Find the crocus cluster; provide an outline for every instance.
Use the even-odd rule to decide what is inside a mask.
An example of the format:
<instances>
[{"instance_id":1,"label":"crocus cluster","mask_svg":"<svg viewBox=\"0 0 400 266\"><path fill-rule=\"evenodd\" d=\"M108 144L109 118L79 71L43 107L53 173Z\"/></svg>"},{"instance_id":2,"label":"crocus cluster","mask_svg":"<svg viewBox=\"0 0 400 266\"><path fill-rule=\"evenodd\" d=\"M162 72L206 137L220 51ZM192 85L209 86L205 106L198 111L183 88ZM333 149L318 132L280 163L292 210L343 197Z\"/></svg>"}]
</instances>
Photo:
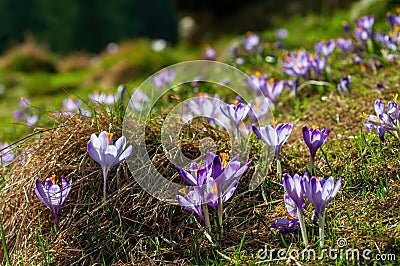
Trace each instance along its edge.
<instances>
[{"instance_id":1,"label":"crocus cluster","mask_svg":"<svg viewBox=\"0 0 400 266\"><path fill-rule=\"evenodd\" d=\"M317 55L310 54L304 51L300 51L296 54L290 53L286 56L285 62L284 60L282 67L285 74L298 78L309 79L314 72L315 77L319 77L320 73L324 70L326 66L326 62L325 58L319 53L315 54Z\"/></svg>"},{"instance_id":2,"label":"crocus cluster","mask_svg":"<svg viewBox=\"0 0 400 266\"><path fill-rule=\"evenodd\" d=\"M287 82L283 80L282 81L278 81L273 78L274 77L269 77L266 75L262 75L257 70L254 74L249 77L246 81L248 86L252 89L259 95L263 95L273 104L275 103L277 98L282 92L285 87L287 87Z\"/></svg>"},{"instance_id":3,"label":"crocus cluster","mask_svg":"<svg viewBox=\"0 0 400 266\"><path fill-rule=\"evenodd\" d=\"M339 84L337 84L337 90L342 93L347 97L349 94L351 88L350 85L350 81L349 77L342 77L340 80Z\"/></svg>"},{"instance_id":4,"label":"crocus cluster","mask_svg":"<svg viewBox=\"0 0 400 266\"><path fill-rule=\"evenodd\" d=\"M370 15L372 16L366 16L359 18L361 19L356 19L356 23L357 27L354 29L354 33L356 38L359 42L364 43L372 37L372 30L374 23L374 16Z\"/></svg>"},{"instance_id":5,"label":"crocus cluster","mask_svg":"<svg viewBox=\"0 0 400 266\"><path fill-rule=\"evenodd\" d=\"M178 203L185 209L191 211L201 218L205 223L207 228L210 228L210 223L208 206L212 207L218 214L218 221L222 231L222 224L223 204L232 197L238 185L238 180L247 170L251 163L251 160L242 167L237 155L228 162L228 155L223 153L219 155L217 155L209 151L206 154L205 164L199 166L194 161L190 167L190 172L177 167L177 171L183 179L193 187L193 190L187 192L184 190L180 190L182 195L177 195Z\"/></svg>"},{"instance_id":6,"label":"crocus cluster","mask_svg":"<svg viewBox=\"0 0 400 266\"><path fill-rule=\"evenodd\" d=\"M342 37L341 37L337 39L336 42L337 47L342 51L345 56L347 56L347 52L353 47L353 44L351 39L345 39Z\"/></svg>"},{"instance_id":7,"label":"crocus cluster","mask_svg":"<svg viewBox=\"0 0 400 266\"><path fill-rule=\"evenodd\" d=\"M388 101L387 109L380 99L375 101L374 106L375 111L377 115L367 115L363 113L362 117L364 120L366 129L369 130L378 132L380 140L385 143L385 138L384 138L386 131L394 131L398 138L400 139L400 108L396 102L397 96L396 94L394 100L389 102Z\"/></svg>"},{"instance_id":8,"label":"crocus cluster","mask_svg":"<svg viewBox=\"0 0 400 266\"><path fill-rule=\"evenodd\" d=\"M30 107L30 100L27 98L21 98L18 102L20 109L14 111L13 117L16 122L23 120L28 127L32 127L37 123L38 119L38 115L31 112Z\"/></svg>"},{"instance_id":9,"label":"crocus cluster","mask_svg":"<svg viewBox=\"0 0 400 266\"><path fill-rule=\"evenodd\" d=\"M16 159L14 154L13 152L7 143L0 143L0 167L2 166L6 166L12 163Z\"/></svg>"},{"instance_id":10,"label":"crocus cluster","mask_svg":"<svg viewBox=\"0 0 400 266\"><path fill-rule=\"evenodd\" d=\"M246 38L245 38L244 42L244 46L245 50L253 52L256 51L257 48L260 42L260 39L258 35L252 32L247 32Z\"/></svg>"},{"instance_id":11,"label":"crocus cluster","mask_svg":"<svg viewBox=\"0 0 400 266\"><path fill-rule=\"evenodd\" d=\"M103 175L103 185L104 201L106 198L106 183L109 170L115 165L123 161L131 154L132 150L132 145L128 146L125 150L126 144L126 137L122 136L114 143L112 139L113 134L106 131L102 131L97 138L96 134L92 134L90 139L87 145L88 153L96 162L100 164L102 169Z\"/></svg>"},{"instance_id":12,"label":"crocus cluster","mask_svg":"<svg viewBox=\"0 0 400 266\"><path fill-rule=\"evenodd\" d=\"M64 202L70 191L71 187L72 179L68 182L64 176L62 176L62 184L61 188L56 183L56 176L52 174L52 177L46 179L44 187L39 179L36 180L36 185L34 189L37 196L43 204L45 204L51 211L55 220L56 229L58 232L60 228L59 223L59 212Z\"/></svg>"},{"instance_id":13,"label":"crocus cluster","mask_svg":"<svg viewBox=\"0 0 400 266\"><path fill-rule=\"evenodd\" d=\"M327 204L330 201L337 195L343 181L340 177L335 184L333 177L329 177L328 179L318 178L314 176L310 178L309 174L307 172L302 176L295 174L293 177L286 173L282 179L282 183L285 190L285 204L289 214L290 219L284 220L280 219L270 225L281 233L290 232L300 227L304 244L308 247L308 242L304 217L305 200L305 196L315 209L314 216L318 220L320 241L320 245L322 248L324 241L324 227L325 215L324 211Z\"/></svg>"}]
</instances>

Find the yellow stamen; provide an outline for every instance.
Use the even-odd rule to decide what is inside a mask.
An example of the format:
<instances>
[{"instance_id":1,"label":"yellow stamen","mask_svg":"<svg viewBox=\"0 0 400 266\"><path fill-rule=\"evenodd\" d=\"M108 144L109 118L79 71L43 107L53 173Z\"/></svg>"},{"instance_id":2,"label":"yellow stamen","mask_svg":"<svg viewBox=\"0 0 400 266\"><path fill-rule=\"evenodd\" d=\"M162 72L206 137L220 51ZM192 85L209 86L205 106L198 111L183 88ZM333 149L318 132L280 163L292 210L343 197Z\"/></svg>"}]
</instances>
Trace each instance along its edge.
<instances>
[{"instance_id":1,"label":"yellow stamen","mask_svg":"<svg viewBox=\"0 0 400 266\"><path fill-rule=\"evenodd\" d=\"M110 144L113 134L114 133L107 133L107 140L108 144Z\"/></svg>"},{"instance_id":2,"label":"yellow stamen","mask_svg":"<svg viewBox=\"0 0 400 266\"><path fill-rule=\"evenodd\" d=\"M288 220L292 220L296 217L289 215L288 215L287 218Z\"/></svg>"},{"instance_id":3,"label":"yellow stamen","mask_svg":"<svg viewBox=\"0 0 400 266\"><path fill-rule=\"evenodd\" d=\"M221 160L224 167L226 167L228 163L227 158L228 160L229 155L228 157L228 154L224 153L220 153Z\"/></svg>"},{"instance_id":4,"label":"yellow stamen","mask_svg":"<svg viewBox=\"0 0 400 266\"><path fill-rule=\"evenodd\" d=\"M396 8L396 12L399 13L400 13L400 8Z\"/></svg>"},{"instance_id":5,"label":"yellow stamen","mask_svg":"<svg viewBox=\"0 0 400 266\"><path fill-rule=\"evenodd\" d=\"M211 191L214 195L218 195L218 189L216 184L214 181L214 183L211 187Z\"/></svg>"},{"instance_id":6,"label":"yellow stamen","mask_svg":"<svg viewBox=\"0 0 400 266\"><path fill-rule=\"evenodd\" d=\"M368 117L366 113L364 111L360 116L360 118L364 119L368 119Z\"/></svg>"},{"instance_id":7,"label":"yellow stamen","mask_svg":"<svg viewBox=\"0 0 400 266\"><path fill-rule=\"evenodd\" d=\"M234 105L237 106L239 102L238 100L234 100Z\"/></svg>"},{"instance_id":8,"label":"yellow stamen","mask_svg":"<svg viewBox=\"0 0 400 266\"><path fill-rule=\"evenodd\" d=\"M56 184L56 176L54 173L50 178L51 181L53 185Z\"/></svg>"},{"instance_id":9,"label":"yellow stamen","mask_svg":"<svg viewBox=\"0 0 400 266\"><path fill-rule=\"evenodd\" d=\"M322 177L316 176L314 177L318 180L322 179L320 178Z\"/></svg>"},{"instance_id":10,"label":"yellow stamen","mask_svg":"<svg viewBox=\"0 0 400 266\"><path fill-rule=\"evenodd\" d=\"M272 119L271 124L274 128L278 125L278 121L277 120L273 120Z\"/></svg>"},{"instance_id":11,"label":"yellow stamen","mask_svg":"<svg viewBox=\"0 0 400 266\"><path fill-rule=\"evenodd\" d=\"M365 72L366 68L365 65L361 65L361 67L360 65L361 71Z\"/></svg>"},{"instance_id":12,"label":"yellow stamen","mask_svg":"<svg viewBox=\"0 0 400 266\"><path fill-rule=\"evenodd\" d=\"M393 101L395 101L396 103L398 96L398 94L397 93L393 95Z\"/></svg>"},{"instance_id":13,"label":"yellow stamen","mask_svg":"<svg viewBox=\"0 0 400 266\"><path fill-rule=\"evenodd\" d=\"M201 92L199 92L198 95L199 97L204 98L205 96L205 94Z\"/></svg>"},{"instance_id":14,"label":"yellow stamen","mask_svg":"<svg viewBox=\"0 0 400 266\"><path fill-rule=\"evenodd\" d=\"M396 33L397 32L400 31L400 26L399 25L395 25L393 29Z\"/></svg>"},{"instance_id":15,"label":"yellow stamen","mask_svg":"<svg viewBox=\"0 0 400 266\"><path fill-rule=\"evenodd\" d=\"M255 71L254 74L258 79L261 75L262 74L258 71Z\"/></svg>"},{"instance_id":16,"label":"yellow stamen","mask_svg":"<svg viewBox=\"0 0 400 266\"><path fill-rule=\"evenodd\" d=\"M314 54L310 54L310 60L313 61L314 61L315 57L315 55Z\"/></svg>"},{"instance_id":17,"label":"yellow stamen","mask_svg":"<svg viewBox=\"0 0 400 266\"><path fill-rule=\"evenodd\" d=\"M272 76L271 78L268 79L270 80L268 80L270 84L272 84L276 81L275 80Z\"/></svg>"},{"instance_id":18,"label":"yellow stamen","mask_svg":"<svg viewBox=\"0 0 400 266\"><path fill-rule=\"evenodd\" d=\"M286 212L285 208L281 205L280 205L278 206L277 206L275 210L277 212L275 213L285 214Z\"/></svg>"},{"instance_id":19,"label":"yellow stamen","mask_svg":"<svg viewBox=\"0 0 400 266\"><path fill-rule=\"evenodd\" d=\"M178 190L179 192L185 196L187 195L187 193L185 189L186 188L182 188Z\"/></svg>"},{"instance_id":20,"label":"yellow stamen","mask_svg":"<svg viewBox=\"0 0 400 266\"><path fill-rule=\"evenodd\" d=\"M315 125L313 125L311 126L312 130L318 129L319 127Z\"/></svg>"},{"instance_id":21,"label":"yellow stamen","mask_svg":"<svg viewBox=\"0 0 400 266\"><path fill-rule=\"evenodd\" d=\"M253 33L250 31L249 30L246 34L247 36L251 36Z\"/></svg>"}]
</instances>

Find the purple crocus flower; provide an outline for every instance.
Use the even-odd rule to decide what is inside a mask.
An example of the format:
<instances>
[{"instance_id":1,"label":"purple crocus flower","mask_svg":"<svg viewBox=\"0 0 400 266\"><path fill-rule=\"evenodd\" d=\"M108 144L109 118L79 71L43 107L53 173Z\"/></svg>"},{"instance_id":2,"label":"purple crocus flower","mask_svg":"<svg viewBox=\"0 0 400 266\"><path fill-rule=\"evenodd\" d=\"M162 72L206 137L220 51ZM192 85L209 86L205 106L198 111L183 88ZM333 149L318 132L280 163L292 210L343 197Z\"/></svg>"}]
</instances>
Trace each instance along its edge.
<instances>
[{"instance_id":1,"label":"purple crocus flower","mask_svg":"<svg viewBox=\"0 0 400 266\"><path fill-rule=\"evenodd\" d=\"M85 116L89 116L91 115L89 111L85 109L81 108L82 104L82 101L78 99L79 100L74 100L72 96L71 96L64 100L63 99L62 106L61 115L68 116L70 116L74 114L75 113Z\"/></svg>"},{"instance_id":2,"label":"purple crocus flower","mask_svg":"<svg viewBox=\"0 0 400 266\"><path fill-rule=\"evenodd\" d=\"M14 161L15 161L15 156L11 149L7 143L0 143L0 167L2 166L6 166L10 164Z\"/></svg>"},{"instance_id":3,"label":"purple crocus flower","mask_svg":"<svg viewBox=\"0 0 400 266\"><path fill-rule=\"evenodd\" d=\"M202 222L206 222L202 209L203 202L203 198L202 193L196 188L185 195L184 190L182 190L183 195L185 196L177 195L177 198L179 205L185 209L190 211L194 213L198 216L204 221Z\"/></svg>"},{"instance_id":4,"label":"purple crocus flower","mask_svg":"<svg viewBox=\"0 0 400 266\"><path fill-rule=\"evenodd\" d=\"M184 119L186 121L191 119L192 118L192 114L196 116L204 116L211 122L213 122L214 118L216 118L217 114L220 113L220 106L221 102L218 95L214 97L210 97L208 94L204 93L198 93L197 97L193 99L188 101L185 105L185 107L189 110L190 114L185 114Z\"/></svg>"},{"instance_id":5,"label":"purple crocus flower","mask_svg":"<svg viewBox=\"0 0 400 266\"><path fill-rule=\"evenodd\" d=\"M176 72L174 71L168 71L170 70L163 68L165 69L160 70L157 75L153 77L153 83L158 89L162 89L164 87L168 87L175 77L176 76Z\"/></svg>"},{"instance_id":6,"label":"purple crocus flower","mask_svg":"<svg viewBox=\"0 0 400 266\"><path fill-rule=\"evenodd\" d=\"M303 212L305 206L304 195L301 184L301 180L304 178L297 174L296 173L293 177L286 173L283 175L282 182L283 186L285 190L288 195L292 200L294 204L294 207L298 209L302 212ZM305 176L308 176L308 173L306 173Z\"/></svg>"},{"instance_id":7,"label":"purple crocus flower","mask_svg":"<svg viewBox=\"0 0 400 266\"><path fill-rule=\"evenodd\" d=\"M389 25L392 30L394 29L396 25L399 26L400 26L400 16L398 15L394 15L390 12L387 12L386 17L387 15L387 20Z\"/></svg>"},{"instance_id":8,"label":"purple crocus flower","mask_svg":"<svg viewBox=\"0 0 400 266\"><path fill-rule=\"evenodd\" d=\"M356 19L356 21L357 27L361 27L364 30L370 35L372 34L372 30L374 23L374 16L372 15L368 16L366 16L359 18L361 19Z\"/></svg>"},{"instance_id":9,"label":"purple crocus flower","mask_svg":"<svg viewBox=\"0 0 400 266\"><path fill-rule=\"evenodd\" d=\"M273 78L272 77L268 79L268 81L262 84L261 88L260 88L262 93L268 98L271 103L275 103L277 98L281 93L285 86L285 81L277 81Z\"/></svg>"},{"instance_id":10,"label":"purple crocus flower","mask_svg":"<svg viewBox=\"0 0 400 266\"><path fill-rule=\"evenodd\" d=\"M309 58L310 62L310 66L311 66L310 70L312 69L316 75L318 77L319 77L321 73L326 67L326 59L318 54L315 55L315 57L312 53Z\"/></svg>"},{"instance_id":11,"label":"purple crocus flower","mask_svg":"<svg viewBox=\"0 0 400 266\"><path fill-rule=\"evenodd\" d=\"M311 69L310 59L310 55L306 52L300 51L295 55L291 53L288 54L282 66L283 70L284 73L291 76L297 77L301 77L305 79L307 79L310 71Z\"/></svg>"},{"instance_id":12,"label":"purple crocus flower","mask_svg":"<svg viewBox=\"0 0 400 266\"><path fill-rule=\"evenodd\" d=\"M324 243L324 228L325 218L324 211L326 204L334 198L338 192L340 188L343 180L339 178L335 185L333 177L329 177L326 181L324 178L317 179L316 177L303 176L305 177L301 181L301 185L305 195L314 207L315 211L315 216L318 220L320 243L320 247L323 247Z\"/></svg>"},{"instance_id":13,"label":"purple crocus flower","mask_svg":"<svg viewBox=\"0 0 400 266\"><path fill-rule=\"evenodd\" d=\"M234 123L237 129L238 129L243 120L247 115L251 108L251 104L238 103L237 99L234 104L222 104L220 107L221 112Z\"/></svg>"},{"instance_id":14,"label":"purple crocus flower","mask_svg":"<svg viewBox=\"0 0 400 266\"><path fill-rule=\"evenodd\" d=\"M345 39L341 37L337 39L336 42L337 47L342 50L343 54L346 56L348 51L352 48L352 40L350 39Z\"/></svg>"},{"instance_id":15,"label":"purple crocus flower","mask_svg":"<svg viewBox=\"0 0 400 266\"><path fill-rule=\"evenodd\" d=\"M339 178L335 185L333 177L330 177L326 180L323 178L318 179L314 176L310 178L308 176L304 176L301 180L301 186L307 199L311 202L315 209L315 213L316 217L320 217L323 214L326 204L334 198L338 192L341 186L342 182L342 178Z\"/></svg>"},{"instance_id":16,"label":"purple crocus flower","mask_svg":"<svg viewBox=\"0 0 400 266\"><path fill-rule=\"evenodd\" d=\"M342 77L339 84L337 84L337 87L338 91L342 93L346 96L348 96L348 94L350 90L350 81L348 77Z\"/></svg>"},{"instance_id":17,"label":"purple crocus flower","mask_svg":"<svg viewBox=\"0 0 400 266\"><path fill-rule=\"evenodd\" d=\"M308 245L308 241L307 237L306 230L303 213L305 208L304 193L302 186L302 180L308 177L308 173L305 173L304 177L302 177L297 174L296 173L293 177L286 173L283 175L282 182L283 186L288 196L290 197L292 206L296 208L297 216L301 230L303 241L306 247Z\"/></svg>"},{"instance_id":18,"label":"purple crocus flower","mask_svg":"<svg viewBox=\"0 0 400 266\"><path fill-rule=\"evenodd\" d=\"M392 39L392 37L391 36L387 34L383 34L378 32L375 32L374 35L375 40L376 40L382 44L384 48L391 49L389 50L397 51L398 48L397 47L396 40Z\"/></svg>"},{"instance_id":19,"label":"purple crocus flower","mask_svg":"<svg viewBox=\"0 0 400 266\"><path fill-rule=\"evenodd\" d=\"M326 59L334 50L335 46L335 42L332 38L331 40L327 42L323 41L319 42L315 45L315 52L318 54L322 54Z\"/></svg>"},{"instance_id":20,"label":"purple crocus flower","mask_svg":"<svg viewBox=\"0 0 400 266\"><path fill-rule=\"evenodd\" d=\"M254 71L256 72L248 78L246 80L247 85L252 89L259 95L262 95L262 91L261 88L265 87L268 80L268 76L266 75L260 75L262 74L258 71Z\"/></svg>"},{"instance_id":21,"label":"purple crocus flower","mask_svg":"<svg viewBox=\"0 0 400 266\"><path fill-rule=\"evenodd\" d=\"M306 125L302 128L302 132L303 138L309 149L312 160L314 160L317 151L326 141L329 135L329 130L325 128L321 130L315 127L310 127L309 129Z\"/></svg>"},{"instance_id":22,"label":"purple crocus flower","mask_svg":"<svg viewBox=\"0 0 400 266\"><path fill-rule=\"evenodd\" d=\"M25 119L25 123L28 127L32 127L37 123L38 119L38 115L34 114L32 115L26 115Z\"/></svg>"},{"instance_id":23,"label":"purple crocus flower","mask_svg":"<svg viewBox=\"0 0 400 266\"><path fill-rule=\"evenodd\" d=\"M237 42L235 42L231 45L230 50L231 52L233 57L236 58L238 58L239 54L239 43Z\"/></svg>"},{"instance_id":24,"label":"purple crocus flower","mask_svg":"<svg viewBox=\"0 0 400 266\"><path fill-rule=\"evenodd\" d=\"M215 50L210 46L212 45L207 44L205 47L205 49L203 55L205 59L210 60L215 60L216 58L216 54Z\"/></svg>"},{"instance_id":25,"label":"purple crocus flower","mask_svg":"<svg viewBox=\"0 0 400 266\"><path fill-rule=\"evenodd\" d=\"M377 131L379 135L381 142L385 142L384 136L387 130L395 131L398 137L400 138L400 109L395 101L397 97L396 95L394 101L389 101L387 112L384 105L381 100L376 100L374 104L374 108L377 115L367 115L363 112L362 118L364 118L366 130Z\"/></svg>"},{"instance_id":26,"label":"purple crocus flower","mask_svg":"<svg viewBox=\"0 0 400 266\"><path fill-rule=\"evenodd\" d=\"M245 50L254 52L256 49L260 41L260 39L258 35L252 32L247 32L247 35L244 41L244 46Z\"/></svg>"},{"instance_id":27,"label":"purple crocus flower","mask_svg":"<svg viewBox=\"0 0 400 266\"><path fill-rule=\"evenodd\" d=\"M354 30L355 36L358 41L363 43L370 39L372 35L372 29L374 22L374 16L365 16L361 18L356 20L357 27Z\"/></svg>"},{"instance_id":28,"label":"purple crocus flower","mask_svg":"<svg viewBox=\"0 0 400 266\"><path fill-rule=\"evenodd\" d=\"M271 124L264 127L257 128L254 124L252 128L257 137L272 148L274 151L276 160L279 161L279 156L282 146L286 141L290 135L292 130L293 126L291 123L281 124L282 123L276 125L276 127L275 127Z\"/></svg>"},{"instance_id":29,"label":"purple crocus flower","mask_svg":"<svg viewBox=\"0 0 400 266\"><path fill-rule=\"evenodd\" d=\"M297 230L300 226L298 217L297 212L297 208L295 207L295 203L290 197L288 194L285 194L284 197L285 206L288 214L288 218L278 219L278 220L271 223L271 227L278 230L278 234L283 234L291 232Z\"/></svg>"},{"instance_id":30,"label":"purple crocus flower","mask_svg":"<svg viewBox=\"0 0 400 266\"><path fill-rule=\"evenodd\" d=\"M346 21L342 21L341 24L343 29L345 33L349 33L350 29L349 23Z\"/></svg>"},{"instance_id":31,"label":"purple crocus flower","mask_svg":"<svg viewBox=\"0 0 400 266\"><path fill-rule=\"evenodd\" d=\"M101 165L103 172L104 185L103 186L104 195L104 199L106 199L106 182L109 170L111 169L111 167L123 161L131 154L132 150L132 145L131 145L125 149L126 145L126 138L123 136L121 136L114 145L112 138L113 134L102 131L97 138L96 134L92 134L90 139L87 145L88 153L95 161Z\"/></svg>"},{"instance_id":32,"label":"purple crocus flower","mask_svg":"<svg viewBox=\"0 0 400 266\"><path fill-rule=\"evenodd\" d=\"M36 181L35 192L40 201L48 207L51 211L55 220L56 228L57 232L60 229L59 224L59 212L63 204L71 189L72 179L70 179L68 183L66 179L63 175L62 178L62 184L61 189L56 183L56 178L54 174L51 178L47 178L44 187L38 178Z\"/></svg>"},{"instance_id":33,"label":"purple crocus flower","mask_svg":"<svg viewBox=\"0 0 400 266\"><path fill-rule=\"evenodd\" d=\"M34 114L33 115L29 109L30 105L30 100L27 98L21 98L18 102L20 109L14 111L13 116L14 120L17 121L23 120L28 127L32 127L37 123L38 119L38 115Z\"/></svg>"}]
</instances>

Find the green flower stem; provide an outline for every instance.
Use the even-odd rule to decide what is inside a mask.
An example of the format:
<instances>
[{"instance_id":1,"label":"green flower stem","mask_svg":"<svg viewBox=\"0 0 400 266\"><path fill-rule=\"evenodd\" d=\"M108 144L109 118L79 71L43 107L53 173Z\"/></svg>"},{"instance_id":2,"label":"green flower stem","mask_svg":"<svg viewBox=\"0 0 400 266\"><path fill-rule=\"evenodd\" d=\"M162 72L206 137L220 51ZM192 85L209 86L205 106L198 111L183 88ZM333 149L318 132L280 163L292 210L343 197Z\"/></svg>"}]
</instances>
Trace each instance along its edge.
<instances>
[{"instance_id":1,"label":"green flower stem","mask_svg":"<svg viewBox=\"0 0 400 266\"><path fill-rule=\"evenodd\" d=\"M324 227L325 219L325 215L320 215L318 218L319 233L320 243L320 247L323 248L324 244Z\"/></svg>"},{"instance_id":2,"label":"green flower stem","mask_svg":"<svg viewBox=\"0 0 400 266\"><path fill-rule=\"evenodd\" d=\"M223 206L222 197L219 198L218 212L219 226L220 224L221 235L222 237L223 231L222 219L223 217Z\"/></svg>"},{"instance_id":3,"label":"green flower stem","mask_svg":"<svg viewBox=\"0 0 400 266\"><path fill-rule=\"evenodd\" d=\"M205 219L206 227L209 232L211 228L209 213L208 210L208 208L207 204L203 204L203 211Z\"/></svg>"},{"instance_id":4,"label":"green flower stem","mask_svg":"<svg viewBox=\"0 0 400 266\"><path fill-rule=\"evenodd\" d=\"M300 225L301 232L303 240L303 242L306 248L308 245L308 241L307 237L305 224L304 219L303 213L297 208L297 212Z\"/></svg>"},{"instance_id":5,"label":"green flower stem","mask_svg":"<svg viewBox=\"0 0 400 266\"><path fill-rule=\"evenodd\" d=\"M315 176L315 170L314 163L314 159L311 155L310 157L310 172L311 176Z\"/></svg>"},{"instance_id":6,"label":"green flower stem","mask_svg":"<svg viewBox=\"0 0 400 266\"><path fill-rule=\"evenodd\" d=\"M277 160L277 170L278 178L281 178L282 176L282 170L280 160Z\"/></svg>"}]
</instances>

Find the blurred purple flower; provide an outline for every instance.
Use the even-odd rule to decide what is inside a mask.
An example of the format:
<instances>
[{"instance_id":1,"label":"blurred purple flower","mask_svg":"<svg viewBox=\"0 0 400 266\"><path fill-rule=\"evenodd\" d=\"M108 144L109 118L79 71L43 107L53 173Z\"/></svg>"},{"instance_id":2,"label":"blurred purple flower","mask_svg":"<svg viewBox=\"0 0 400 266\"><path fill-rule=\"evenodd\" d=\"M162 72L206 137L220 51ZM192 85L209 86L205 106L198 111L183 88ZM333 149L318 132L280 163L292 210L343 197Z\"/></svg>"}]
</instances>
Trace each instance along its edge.
<instances>
[{"instance_id":1,"label":"blurred purple flower","mask_svg":"<svg viewBox=\"0 0 400 266\"><path fill-rule=\"evenodd\" d=\"M261 87L261 91L263 94L263 95L267 97L271 103L275 103L277 98L281 93L285 86L285 81L277 81L273 78L272 77L268 79L268 81L263 83Z\"/></svg>"},{"instance_id":2,"label":"blurred purple flower","mask_svg":"<svg viewBox=\"0 0 400 266\"><path fill-rule=\"evenodd\" d=\"M210 46L212 45L207 44L205 47L203 55L204 58L208 60L215 60L216 58L216 54L215 50Z\"/></svg>"},{"instance_id":3,"label":"blurred purple flower","mask_svg":"<svg viewBox=\"0 0 400 266\"><path fill-rule=\"evenodd\" d=\"M265 97L263 96L258 96L252 101L250 103L252 107L248 114L248 117L255 123L261 119L269 112L271 105L270 101Z\"/></svg>"},{"instance_id":4,"label":"blurred purple flower","mask_svg":"<svg viewBox=\"0 0 400 266\"><path fill-rule=\"evenodd\" d=\"M335 47L335 43L334 39L331 39L331 40L327 42L323 41L319 42L315 45L315 52L322 55L326 58L327 57L334 51Z\"/></svg>"},{"instance_id":5,"label":"blurred purple flower","mask_svg":"<svg viewBox=\"0 0 400 266\"><path fill-rule=\"evenodd\" d=\"M391 50L396 51L398 50L396 40L392 39L390 35L386 34L378 33L380 32L375 32L374 35L375 40L376 40L381 43L383 47Z\"/></svg>"},{"instance_id":6,"label":"blurred purple flower","mask_svg":"<svg viewBox=\"0 0 400 266\"><path fill-rule=\"evenodd\" d=\"M264 127L257 128L254 124L252 128L257 137L272 148L275 154L276 161L277 160L279 160L280 155L280 151L282 147L282 146L286 141L290 135L292 130L293 126L290 122L285 124L275 124L276 128L271 124Z\"/></svg>"},{"instance_id":7,"label":"blurred purple flower","mask_svg":"<svg viewBox=\"0 0 400 266\"><path fill-rule=\"evenodd\" d=\"M374 16L365 16L361 18L356 20L357 27L354 30L354 32L355 36L358 41L363 43L365 42L372 37L372 30L374 23Z\"/></svg>"},{"instance_id":8,"label":"blurred purple flower","mask_svg":"<svg viewBox=\"0 0 400 266\"><path fill-rule=\"evenodd\" d=\"M287 38L288 34L288 30L284 28L281 28L276 31L276 36L281 39L283 39Z\"/></svg>"},{"instance_id":9,"label":"blurred purple flower","mask_svg":"<svg viewBox=\"0 0 400 266\"><path fill-rule=\"evenodd\" d=\"M237 42L235 42L231 45L230 50L231 52L233 57L236 58L238 58L239 54L239 43Z\"/></svg>"},{"instance_id":10,"label":"blurred purple flower","mask_svg":"<svg viewBox=\"0 0 400 266\"><path fill-rule=\"evenodd\" d=\"M15 156L11 149L7 143L0 143L0 166L6 166L10 164L14 161L15 161Z\"/></svg>"},{"instance_id":11,"label":"blurred purple flower","mask_svg":"<svg viewBox=\"0 0 400 266\"><path fill-rule=\"evenodd\" d=\"M141 112L144 106L147 105L150 99L148 95L143 92L142 90L138 89L137 89L133 91L132 96L129 102L129 106L135 110L139 112Z\"/></svg>"},{"instance_id":12,"label":"blurred purple flower","mask_svg":"<svg viewBox=\"0 0 400 266\"><path fill-rule=\"evenodd\" d=\"M87 149L89 154L95 161L101 165L103 172L103 176L104 182L103 186L104 196L104 200L106 197L106 182L109 170L111 169L111 167L123 161L131 154L132 150L132 145L131 145L125 149L126 145L126 138L123 136L121 136L114 145L112 138L113 134L102 131L97 138L96 134L92 134L90 139L87 145Z\"/></svg>"},{"instance_id":13,"label":"blurred purple flower","mask_svg":"<svg viewBox=\"0 0 400 266\"><path fill-rule=\"evenodd\" d=\"M40 201L48 207L51 211L55 220L56 228L57 232L60 229L59 224L59 212L62 206L62 205L69 193L71 188L72 179L70 179L68 183L64 176L62 176L62 187L60 188L56 183L56 178L54 174L51 178L47 178L44 187L38 178L36 181L35 192Z\"/></svg>"},{"instance_id":14,"label":"blurred purple flower","mask_svg":"<svg viewBox=\"0 0 400 266\"><path fill-rule=\"evenodd\" d=\"M82 104L82 101L78 99L79 100L73 100L75 99L71 96L70 95L67 99L63 100L62 105L62 109L60 113L61 115L66 116L70 116L74 114L75 113L85 116L89 116L91 115L90 113L87 109L81 108Z\"/></svg>"},{"instance_id":15,"label":"blurred purple flower","mask_svg":"<svg viewBox=\"0 0 400 266\"><path fill-rule=\"evenodd\" d=\"M301 77L305 79L307 79L309 75L309 73L311 69L310 56L307 52L301 52L303 51L299 52L295 55L291 53L288 54L282 66L283 70L284 73L291 76L297 77Z\"/></svg>"},{"instance_id":16,"label":"blurred purple flower","mask_svg":"<svg viewBox=\"0 0 400 266\"><path fill-rule=\"evenodd\" d=\"M320 54L316 54L315 57L312 53L309 58L310 60L311 69L313 70L317 78L319 77L321 73L326 67L326 61L324 57L320 56Z\"/></svg>"},{"instance_id":17,"label":"blurred purple flower","mask_svg":"<svg viewBox=\"0 0 400 266\"><path fill-rule=\"evenodd\" d=\"M345 33L349 33L350 29L349 23L346 21L342 21L341 24L343 29Z\"/></svg>"},{"instance_id":18,"label":"blurred purple flower","mask_svg":"<svg viewBox=\"0 0 400 266\"><path fill-rule=\"evenodd\" d=\"M37 123L38 119L38 115L31 113L30 108L30 100L27 98L21 98L18 102L20 109L14 111L13 113L13 117L14 121L18 121L23 120L28 127L32 127Z\"/></svg>"},{"instance_id":19,"label":"blurred purple flower","mask_svg":"<svg viewBox=\"0 0 400 266\"><path fill-rule=\"evenodd\" d=\"M387 15L387 20L389 25L392 30L394 29L396 25L399 26L400 26L400 15L394 15L390 12L387 12L386 17Z\"/></svg>"},{"instance_id":20,"label":"blurred purple flower","mask_svg":"<svg viewBox=\"0 0 400 266\"><path fill-rule=\"evenodd\" d=\"M115 104L117 100L117 95L113 93L106 94L105 92L100 93L96 92L95 92L91 94L90 93L88 97L94 102L98 104L105 104L111 106Z\"/></svg>"},{"instance_id":21,"label":"blurred purple flower","mask_svg":"<svg viewBox=\"0 0 400 266\"><path fill-rule=\"evenodd\" d=\"M175 71L171 71L165 68L161 70L153 77L153 83L158 89L162 89L164 87L168 87L176 76L176 72Z\"/></svg>"},{"instance_id":22,"label":"blurred purple flower","mask_svg":"<svg viewBox=\"0 0 400 266\"><path fill-rule=\"evenodd\" d=\"M254 52L256 49L260 41L260 39L258 35L254 33L250 32L247 32L247 35L244 41L244 46L245 50Z\"/></svg>"},{"instance_id":23,"label":"blurred purple flower","mask_svg":"<svg viewBox=\"0 0 400 266\"><path fill-rule=\"evenodd\" d=\"M338 91L342 93L347 97L350 91L350 81L348 77L342 77L339 84L337 84L337 87Z\"/></svg>"},{"instance_id":24,"label":"blurred purple flower","mask_svg":"<svg viewBox=\"0 0 400 266\"><path fill-rule=\"evenodd\" d=\"M341 37L337 39L336 42L337 47L342 50L343 54L346 56L348 51L352 48L352 40L350 39L345 39Z\"/></svg>"}]
</instances>

